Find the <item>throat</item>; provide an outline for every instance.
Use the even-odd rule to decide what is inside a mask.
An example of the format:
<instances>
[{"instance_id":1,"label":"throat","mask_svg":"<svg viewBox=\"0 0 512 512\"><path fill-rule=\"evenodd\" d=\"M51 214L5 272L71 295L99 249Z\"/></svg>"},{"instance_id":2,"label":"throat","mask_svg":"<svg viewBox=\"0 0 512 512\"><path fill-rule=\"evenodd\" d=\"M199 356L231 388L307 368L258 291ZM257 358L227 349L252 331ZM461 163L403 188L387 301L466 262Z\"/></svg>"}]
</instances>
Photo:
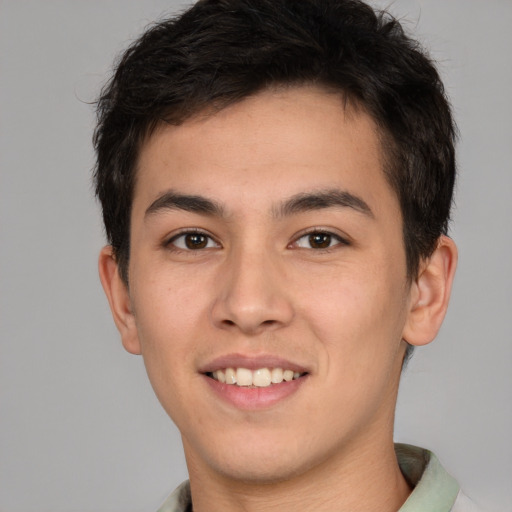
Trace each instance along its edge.
<instances>
[{"instance_id":1,"label":"throat","mask_svg":"<svg viewBox=\"0 0 512 512\"><path fill-rule=\"evenodd\" d=\"M217 474L207 478L203 475L190 471L191 489L195 512L290 512L333 512L395 512L399 510L410 495L412 489L402 474L392 450L392 454L385 463L376 456L372 461L359 457L332 464L332 460L285 479L265 482L238 480Z\"/></svg>"}]
</instances>

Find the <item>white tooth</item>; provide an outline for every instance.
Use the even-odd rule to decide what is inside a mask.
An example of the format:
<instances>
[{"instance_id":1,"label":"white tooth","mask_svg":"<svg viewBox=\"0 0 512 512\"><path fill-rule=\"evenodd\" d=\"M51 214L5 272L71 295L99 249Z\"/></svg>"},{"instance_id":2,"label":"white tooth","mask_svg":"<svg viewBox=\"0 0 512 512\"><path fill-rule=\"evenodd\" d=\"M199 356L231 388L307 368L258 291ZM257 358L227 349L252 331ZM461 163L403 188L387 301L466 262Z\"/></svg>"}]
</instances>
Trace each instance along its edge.
<instances>
[{"instance_id":1,"label":"white tooth","mask_svg":"<svg viewBox=\"0 0 512 512\"><path fill-rule=\"evenodd\" d=\"M216 376L215 378L221 383L225 383L226 381L226 377L225 373L221 370L218 370L215 372Z\"/></svg>"},{"instance_id":2,"label":"white tooth","mask_svg":"<svg viewBox=\"0 0 512 512\"><path fill-rule=\"evenodd\" d=\"M252 377L254 386L261 387L268 387L271 383L271 371L267 368L262 368L253 372L253 376Z\"/></svg>"},{"instance_id":3,"label":"white tooth","mask_svg":"<svg viewBox=\"0 0 512 512\"><path fill-rule=\"evenodd\" d=\"M289 381L293 380L294 372L291 370L285 370L283 373L283 380L288 382Z\"/></svg>"},{"instance_id":4,"label":"white tooth","mask_svg":"<svg viewBox=\"0 0 512 512\"><path fill-rule=\"evenodd\" d=\"M225 380L227 384L235 384L237 381L235 370L232 368L227 368L225 372Z\"/></svg>"},{"instance_id":5,"label":"white tooth","mask_svg":"<svg viewBox=\"0 0 512 512\"><path fill-rule=\"evenodd\" d=\"M293 377L295 379L299 378L301 374L298 372L294 372Z\"/></svg>"},{"instance_id":6,"label":"white tooth","mask_svg":"<svg viewBox=\"0 0 512 512\"><path fill-rule=\"evenodd\" d=\"M271 382L275 384L281 383L283 380L283 370L280 368L273 368L271 372Z\"/></svg>"},{"instance_id":7,"label":"white tooth","mask_svg":"<svg viewBox=\"0 0 512 512\"><path fill-rule=\"evenodd\" d=\"M249 386L253 385L253 375L251 370L244 368L238 368L236 371L236 381L239 386Z\"/></svg>"}]
</instances>

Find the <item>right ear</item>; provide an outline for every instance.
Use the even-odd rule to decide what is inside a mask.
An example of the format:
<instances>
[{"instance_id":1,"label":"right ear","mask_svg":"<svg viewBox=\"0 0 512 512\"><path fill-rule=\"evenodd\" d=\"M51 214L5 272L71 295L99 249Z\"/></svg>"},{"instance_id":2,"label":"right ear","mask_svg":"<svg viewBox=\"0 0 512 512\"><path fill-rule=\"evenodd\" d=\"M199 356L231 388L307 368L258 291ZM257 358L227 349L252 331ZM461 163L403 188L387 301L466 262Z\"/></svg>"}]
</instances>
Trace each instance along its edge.
<instances>
[{"instance_id":1,"label":"right ear","mask_svg":"<svg viewBox=\"0 0 512 512\"><path fill-rule=\"evenodd\" d=\"M113 250L111 246L105 246L100 253L98 262L99 274L102 285L110 306L114 321L120 333L123 345L126 350L133 354L141 354L141 349L134 315L132 309L128 288L120 275L118 264L114 256Z\"/></svg>"}]
</instances>

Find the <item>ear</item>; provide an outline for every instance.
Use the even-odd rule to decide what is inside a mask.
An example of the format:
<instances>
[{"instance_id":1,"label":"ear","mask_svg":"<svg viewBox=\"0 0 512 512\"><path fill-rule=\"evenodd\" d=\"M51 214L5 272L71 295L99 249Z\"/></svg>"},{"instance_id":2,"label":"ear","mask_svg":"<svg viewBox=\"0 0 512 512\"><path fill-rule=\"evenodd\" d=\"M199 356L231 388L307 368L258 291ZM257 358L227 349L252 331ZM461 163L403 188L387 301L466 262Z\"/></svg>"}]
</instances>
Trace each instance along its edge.
<instances>
[{"instance_id":1,"label":"ear","mask_svg":"<svg viewBox=\"0 0 512 512\"><path fill-rule=\"evenodd\" d=\"M118 265L111 246L106 246L101 250L98 263L100 279L105 293L109 302L114 321L120 333L123 345L126 350L133 354L141 354L141 350L134 316L132 310L131 302L127 286L120 276Z\"/></svg>"},{"instance_id":2,"label":"ear","mask_svg":"<svg viewBox=\"0 0 512 512\"><path fill-rule=\"evenodd\" d=\"M452 239L444 235L439 238L437 246L432 255L421 265L418 276L411 286L409 311L402 338L410 344L419 346L430 343L438 333L447 310L457 262L457 248Z\"/></svg>"}]
</instances>

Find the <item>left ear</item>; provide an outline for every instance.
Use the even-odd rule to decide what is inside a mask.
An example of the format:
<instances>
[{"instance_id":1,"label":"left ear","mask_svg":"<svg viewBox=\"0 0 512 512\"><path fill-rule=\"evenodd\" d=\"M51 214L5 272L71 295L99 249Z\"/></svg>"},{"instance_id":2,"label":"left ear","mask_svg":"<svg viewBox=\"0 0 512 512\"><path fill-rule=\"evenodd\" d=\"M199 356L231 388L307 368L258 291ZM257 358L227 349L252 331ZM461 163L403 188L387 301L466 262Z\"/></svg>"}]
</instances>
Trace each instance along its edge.
<instances>
[{"instance_id":1,"label":"left ear","mask_svg":"<svg viewBox=\"0 0 512 512\"><path fill-rule=\"evenodd\" d=\"M457 262L457 248L452 239L444 235L439 238L436 248L431 256L421 265L418 276L411 286L409 311L402 338L410 344L418 346L427 344L433 341L439 330L447 310Z\"/></svg>"},{"instance_id":2,"label":"left ear","mask_svg":"<svg viewBox=\"0 0 512 512\"><path fill-rule=\"evenodd\" d=\"M124 348L129 352L137 355L141 354L141 347L139 342L137 329L127 285L123 280L120 275L119 267L115 257L111 246L106 246L101 251L99 256L98 265L101 282L110 305L114 321L120 333Z\"/></svg>"}]
</instances>

